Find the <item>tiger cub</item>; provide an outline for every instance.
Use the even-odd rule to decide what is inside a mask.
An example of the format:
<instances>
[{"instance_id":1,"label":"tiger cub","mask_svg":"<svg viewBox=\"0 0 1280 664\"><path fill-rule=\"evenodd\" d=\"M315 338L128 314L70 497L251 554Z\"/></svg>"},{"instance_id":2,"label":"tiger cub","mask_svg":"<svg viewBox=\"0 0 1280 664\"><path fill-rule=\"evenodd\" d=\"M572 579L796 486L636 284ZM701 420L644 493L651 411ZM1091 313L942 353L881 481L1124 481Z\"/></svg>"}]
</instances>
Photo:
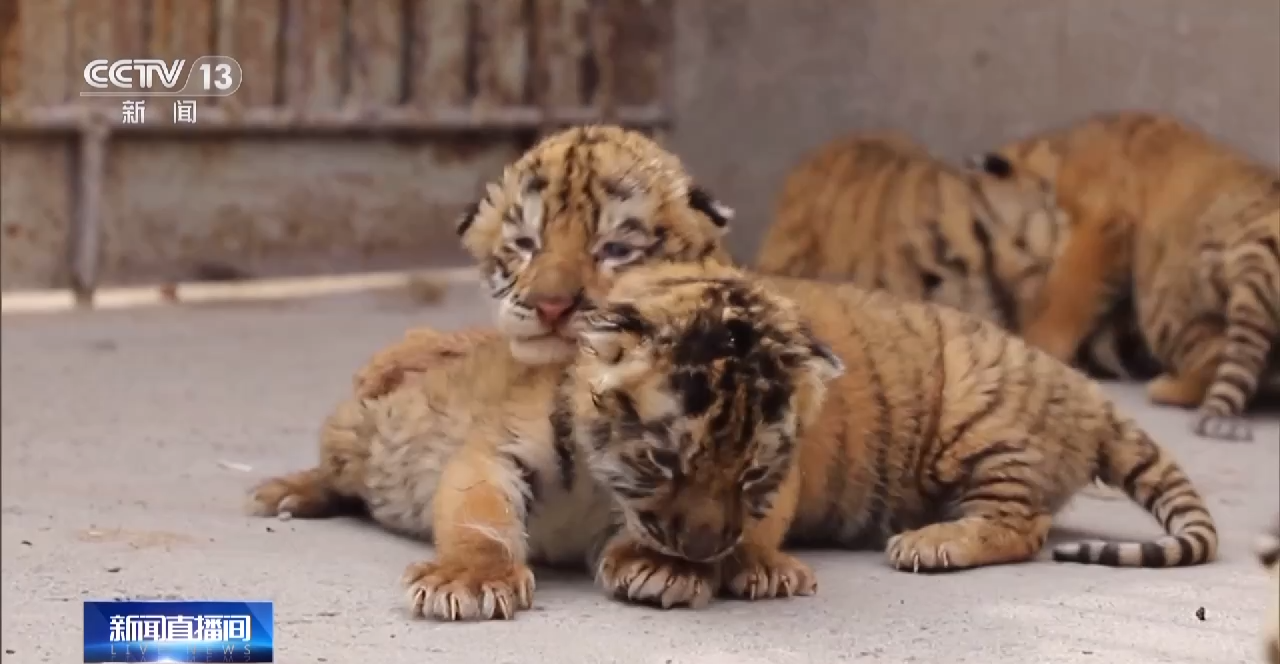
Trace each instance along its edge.
<instances>
[{"instance_id":1,"label":"tiger cub","mask_svg":"<svg viewBox=\"0 0 1280 664\"><path fill-rule=\"evenodd\" d=\"M660 276L619 283L610 298L616 334L595 348L585 366L608 365L610 378L572 396L575 429L597 479L610 490L644 544L659 551L681 552L712 534L723 545L742 535L742 543L725 560L769 560L784 541L854 547L883 545L894 568L916 571L956 569L1029 560L1043 547L1054 513L1095 476L1128 494L1158 520L1169 535L1146 543L1079 542L1055 547L1055 560L1116 566L1161 567L1200 564L1215 559L1219 536L1203 501L1175 460L1112 404L1092 380L984 320L949 308L898 300L881 291L865 291L851 285L748 276L727 267L665 265ZM793 439L776 440L764 425L791 416L779 407L795 397L759 367L754 350L770 342L756 330L798 310L807 329L833 351L844 371L828 385L821 415ZM681 343L645 317L650 311L689 308L691 301L713 309L705 317L729 320L757 311L750 319L681 352L675 365L653 365L652 349ZM636 314L618 317L618 302L634 304ZM780 304L781 297L795 302L795 310Z\"/></svg>"},{"instance_id":2,"label":"tiger cub","mask_svg":"<svg viewBox=\"0 0 1280 664\"><path fill-rule=\"evenodd\" d=\"M1274 343L1280 335L1280 172L1250 159L1172 117L1137 111L1096 115L1070 127L1019 140L973 161L985 172L1002 179L1039 178L1054 188L1058 202L1073 219L1074 228L1046 279L1041 302L1024 329L1026 340L1059 358L1070 358L1099 316L1131 283L1141 331L1165 371L1147 384L1153 403L1199 408L1191 427L1200 436L1223 440L1250 440L1253 431L1242 415L1262 380L1280 366Z\"/></svg>"},{"instance_id":3,"label":"tiger cub","mask_svg":"<svg viewBox=\"0 0 1280 664\"><path fill-rule=\"evenodd\" d=\"M1018 330L1038 296L1048 270L1069 231L1068 217L1054 204L1052 188L1037 178L1005 179L949 166L904 133L891 132L850 135L828 142L803 159L786 177L776 204L774 220L763 239L755 264L758 271L785 276L849 281L864 287L882 289L903 298L944 304L984 317L1009 330ZM1082 344L1073 363L1098 378L1149 379L1160 370L1141 338L1131 303L1118 303L1113 312L1097 324L1087 343Z\"/></svg>"},{"instance_id":4,"label":"tiger cub","mask_svg":"<svg viewBox=\"0 0 1280 664\"><path fill-rule=\"evenodd\" d=\"M1256 547L1256 553L1261 564L1267 570L1270 600L1263 626L1263 648L1269 664L1280 664L1280 517L1278 515L1271 531L1259 537Z\"/></svg>"}]
</instances>

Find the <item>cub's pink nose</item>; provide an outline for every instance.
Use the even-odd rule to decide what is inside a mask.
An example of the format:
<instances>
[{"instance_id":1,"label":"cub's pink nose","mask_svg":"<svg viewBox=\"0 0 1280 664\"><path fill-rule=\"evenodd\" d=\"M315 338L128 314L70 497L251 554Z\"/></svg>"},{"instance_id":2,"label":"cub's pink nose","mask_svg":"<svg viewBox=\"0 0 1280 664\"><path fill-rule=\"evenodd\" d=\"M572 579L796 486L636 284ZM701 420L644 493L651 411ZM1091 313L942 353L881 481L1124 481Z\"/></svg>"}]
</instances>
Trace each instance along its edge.
<instances>
[{"instance_id":1,"label":"cub's pink nose","mask_svg":"<svg viewBox=\"0 0 1280 664\"><path fill-rule=\"evenodd\" d=\"M539 298L533 305L539 320L546 325L559 325L575 305L575 301L571 298L557 297Z\"/></svg>"}]
</instances>

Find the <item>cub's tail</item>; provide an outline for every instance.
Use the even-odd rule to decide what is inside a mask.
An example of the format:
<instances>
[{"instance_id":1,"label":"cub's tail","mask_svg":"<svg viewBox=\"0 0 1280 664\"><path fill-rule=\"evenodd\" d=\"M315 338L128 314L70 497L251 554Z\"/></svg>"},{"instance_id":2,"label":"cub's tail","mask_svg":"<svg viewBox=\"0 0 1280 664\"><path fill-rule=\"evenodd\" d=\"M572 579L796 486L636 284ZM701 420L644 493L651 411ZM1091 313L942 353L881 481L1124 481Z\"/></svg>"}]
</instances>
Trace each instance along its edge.
<instances>
[{"instance_id":1,"label":"cub's tail","mask_svg":"<svg viewBox=\"0 0 1280 664\"><path fill-rule=\"evenodd\" d=\"M1099 454L1098 477L1107 484L1119 488L1156 518L1169 535L1145 542L1111 542L1094 540L1058 545L1052 552L1056 561L1124 567L1170 567L1196 565L1211 562L1217 555L1218 533L1206 505L1182 469L1172 457L1131 421L1112 414L1114 435L1103 444Z\"/></svg>"}]
</instances>

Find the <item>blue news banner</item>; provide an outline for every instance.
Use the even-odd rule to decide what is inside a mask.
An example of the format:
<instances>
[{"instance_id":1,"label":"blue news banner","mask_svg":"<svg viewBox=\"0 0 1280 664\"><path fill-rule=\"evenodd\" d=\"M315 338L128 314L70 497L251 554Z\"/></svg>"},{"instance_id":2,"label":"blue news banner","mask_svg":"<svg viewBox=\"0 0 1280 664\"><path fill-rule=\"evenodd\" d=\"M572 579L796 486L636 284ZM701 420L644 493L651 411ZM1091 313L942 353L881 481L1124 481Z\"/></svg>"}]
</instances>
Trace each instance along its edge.
<instances>
[{"instance_id":1,"label":"blue news banner","mask_svg":"<svg viewBox=\"0 0 1280 664\"><path fill-rule=\"evenodd\" d=\"M223 662L273 663L273 604L269 601L238 602L232 601L85 601L84 606L84 662L95 664L109 662Z\"/></svg>"}]
</instances>

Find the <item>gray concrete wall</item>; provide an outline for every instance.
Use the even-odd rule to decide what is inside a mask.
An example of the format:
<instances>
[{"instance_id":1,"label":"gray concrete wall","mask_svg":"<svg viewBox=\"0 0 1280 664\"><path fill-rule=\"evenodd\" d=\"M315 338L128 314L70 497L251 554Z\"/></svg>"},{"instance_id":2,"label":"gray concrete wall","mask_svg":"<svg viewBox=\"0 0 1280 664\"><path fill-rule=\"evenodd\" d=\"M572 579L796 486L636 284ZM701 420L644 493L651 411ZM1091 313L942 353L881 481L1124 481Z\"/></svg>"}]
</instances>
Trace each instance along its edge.
<instances>
[{"instance_id":1,"label":"gray concrete wall","mask_svg":"<svg viewBox=\"0 0 1280 664\"><path fill-rule=\"evenodd\" d=\"M752 257L784 173L805 151L840 133L868 128L896 128L912 133L943 157L954 157L1096 111L1135 107L1174 112L1269 163L1280 164L1280 2L1274 0L705 0L678 1L677 128L671 141L700 179L740 212L732 246L741 258Z\"/></svg>"}]
</instances>

